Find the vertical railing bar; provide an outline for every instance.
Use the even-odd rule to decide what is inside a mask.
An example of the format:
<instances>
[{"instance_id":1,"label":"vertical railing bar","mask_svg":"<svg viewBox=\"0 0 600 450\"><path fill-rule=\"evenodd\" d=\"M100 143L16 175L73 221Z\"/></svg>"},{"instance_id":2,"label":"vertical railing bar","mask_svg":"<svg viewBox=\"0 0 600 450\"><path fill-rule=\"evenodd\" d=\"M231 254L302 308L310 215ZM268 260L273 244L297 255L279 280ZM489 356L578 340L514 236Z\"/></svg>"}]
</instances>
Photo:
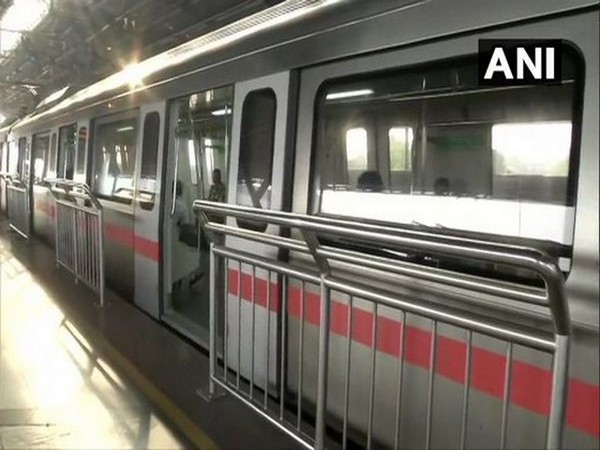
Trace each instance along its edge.
<instances>
[{"instance_id":1,"label":"vertical railing bar","mask_svg":"<svg viewBox=\"0 0 600 450\"><path fill-rule=\"evenodd\" d=\"M228 381L228 319L229 287L229 258L225 257L224 260L224 273L225 271L224 277L223 314L224 312L223 327L223 378L226 384Z\"/></svg>"},{"instance_id":2,"label":"vertical railing bar","mask_svg":"<svg viewBox=\"0 0 600 450\"><path fill-rule=\"evenodd\" d=\"M269 381L270 371L270 335L271 313L271 270L267 270L267 302L266 306L267 314L266 350L265 375L265 383L264 390L263 409L267 410L268 400Z\"/></svg>"},{"instance_id":3,"label":"vertical railing bar","mask_svg":"<svg viewBox=\"0 0 600 450\"><path fill-rule=\"evenodd\" d=\"M254 365L255 351L255 330L256 300L255 296L256 278L256 266L252 265L251 293L251 305L252 309L251 326L251 360L250 364L251 368L250 385L250 399L253 400L254 386L254 371L255 363Z\"/></svg>"},{"instance_id":4,"label":"vertical railing bar","mask_svg":"<svg viewBox=\"0 0 600 450\"><path fill-rule=\"evenodd\" d=\"M395 438L394 447L395 449L399 449L400 443L401 416L402 400L404 361L404 355L406 336L406 313L402 311L402 316L400 333L399 352L399 359L397 391L396 406Z\"/></svg>"},{"instance_id":5,"label":"vertical railing bar","mask_svg":"<svg viewBox=\"0 0 600 450\"><path fill-rule=\"evenodd\" d=\"M461 435L460 448L464 450L466 443L466 433L468 414L468 406L470 387L471 354L472 346L472 330L467 330L467 343L465 361L465 376L463 396L463 404L461 428Z\"/></svg>"},{"instance_id":6,"label":"vertical railing bar","mask_svg":"<svg viewBox=\"0 0 600 450\"><path fill-rule=\"evenodd\" d=\"M73 254L73 263L75 279L75 282L78 283L78 273L77 268L78 270L77 251L77 241L76 218L76 211L72 209L72 218L71 222L72 232L73 240L72 238Z\"/></svg>"},{"instance_id":7,"label":"vertical railing bar","mask_svg":"<svg viewBox=\"0 0 600 450\"><path fill-rule=\"evenodd\" d=\"M372 441L375 400L376 369L377 353L377 343L378 321L378 304L374 302L373 311L372 345L371 360L370 387L369 400L369 411L367 433L367 448L372 449Z\"/></svg>"},{"instance_id":8,"label":"vertical railing bar","mask_svg":"<svg viewBox=\"0 0 600 450\"><path fill-rule=\"evenodd\" d=\"M215 379L217 359L216 344L216 321L215 294L217 270L216 269L216 262L218 258L214 251L214 244L211 241L209 251L209 332L209 392L212 397L215 392Z\"/></svg>"},{"instance_id":9,"label":"vertical railing bar","mask_svg":"<svg viewBox=\"0 0 600 450\"><path fill-rule=\"evenodd\" d=\"M280 343L281 351L279 384L280 382L280 410L279 419L283 421L284 413L285 385L285 369L287 352L286 351L287 316L288 312L287 310L288 298L288 280L286 276L282 274L282 280L281 295L282 299L281 314L281 330Z\"/></svg>"},{"instance_id":10,"label":"vertical railing bar","mask_svg":"<svg viewBox=\"0 0 600 450\"><path fill-rule=\"evenodd\" d=\"M301 280L300 312L299 335L298 365L298 370L297 375L298 379L297 398L297 422L296 427L298 431L301 429L302 405L303 368L304 328L305 313L305 284L304 280Z\"/></svg>"},{"instance_id":11,"label":"vertical railing bar","mask_svg":"<svg viewBox=\"0 0 600 450\"><path fill-rule=\"evenodd\" d=\"M503 404L502 409L501 436L500 449L504 449L506 446L506 434L508 415L510 392L512 361L513 343L509 342L507 347L506 362L504 382Z\"/></svg>"},{"instance_id":12,"label":"vertical railing bar","mask_svg":"<svg viewBox=\"0 0 600 450\"><path fill-rule=\"evenodd\" d=\"M104 213L101 208L98 212L98 256L99 274L100 296L100 304L102 308L105 303L105 274L104 251Z\"/></svg>"},{"instance_id":13,"label":"vertical railing bar","mask_svg":"<svg viewBox=\"0 0 600 450\"><path fill-rule=\"evenodd\" d=\"M328 372L329 344L330 298L331 293L329 287L326 286L323 274L321 277L321 294L320 317L321 321L319 333L318 367L317 382L317 399L315 429L315 445L316 449L321 450L325 449L325 443L326 431L325 424L327 397L327 380Z\"/></svg>"},{"instance_id":14,"label":"vertical railing bar","mask_svg":"<svg viewBox=\"0 0 600 450\"><path fill-rule=\"evenodd\" d=\"M435 374L436 350L437 338L437 321L434 320L432 327L432 338L430 352L430 371L429 375L428 398L427 418L426 437L426 450L431 448L432 423L434 386Z\"/></svg>"},{"instance_id":15,"label":"vertical railing bar","mask_svg":"<svg viewBox=\"0 0 600 450\"><path fill-rule=\"evenodd\" d=\"M549 450L557 450L562 447L562 436L565 420L568 389L568 369L570 344L568 335L557 335L555 338L556 347L553 358L552 367L553 376L552 381L551 402L548 423L546 445Z\"/></svg>"},{"instance_id":16,"label":"vertical railing bar","mask_svg":"<svg viewBox=\"0 0 600 450\"><path fill-rule=\"evenodd\" d=\"M343 450L347 449L347 443L348 435L347 437L348 419L349 408L350 386L351 362L351 353L353 318L353 296L349 294L348 307L348 317L347 326L348 334L347 338L346 355L345 391L343 421L342 444Z\"/></svg>"},{"instance_id":17,"label":"vertical railing bar","mask_svg":"<svg viewBox=\"0 0 600 450\"><path fill-rule=\"evenodd\" d=\"M238 274L239 272L238 281L238 318L237 325L238 329L237 340L237 363L236 386L236 390L240 390L240 383L241 361L241 345L242 341L241 336L242 298L241 290L242 286L242 265L241 261L238 261Z\"/></svg>"}]
</instances>

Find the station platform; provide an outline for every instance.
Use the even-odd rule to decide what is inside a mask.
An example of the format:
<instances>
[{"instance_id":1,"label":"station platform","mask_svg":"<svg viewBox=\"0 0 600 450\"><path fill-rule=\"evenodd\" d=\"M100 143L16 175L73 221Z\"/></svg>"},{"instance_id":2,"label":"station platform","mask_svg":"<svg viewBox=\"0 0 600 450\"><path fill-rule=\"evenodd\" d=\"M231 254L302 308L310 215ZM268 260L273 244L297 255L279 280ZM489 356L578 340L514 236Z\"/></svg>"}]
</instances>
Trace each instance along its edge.
<instances>
[{"instance_id":1,"label":"station platform","mask_svg":"<svg viewBox=\"0 0 600 450\"><path fill-rule=\"evenodd\" d=\"M0 221L0 320L1 342L0 381L0 448L239 448L300 448L296 442L231 396L225 396L207 403L197 392L208 383L208 357L201 349L188 342L126 301L108 291L104 308L98 307L96 295L83 285L75 283L72 275L56 266L53 250L34 238L28 242L10 230L5 219Z\"/></svg>"}]
</instances>

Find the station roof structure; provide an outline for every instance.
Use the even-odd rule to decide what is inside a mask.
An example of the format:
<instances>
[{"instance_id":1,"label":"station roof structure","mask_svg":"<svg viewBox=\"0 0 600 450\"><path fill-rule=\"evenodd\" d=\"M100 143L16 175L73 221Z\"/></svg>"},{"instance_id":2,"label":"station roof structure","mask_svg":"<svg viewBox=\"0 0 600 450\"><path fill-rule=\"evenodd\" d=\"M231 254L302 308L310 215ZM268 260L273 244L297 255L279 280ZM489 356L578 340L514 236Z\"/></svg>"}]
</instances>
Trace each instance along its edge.
<instances>
[{"instance_id":1,"label":"station roof structure","mask_svg":"<svg viewBox=\"0 0 600 450\"><path fill-rule=\"evenodd\" d=\"M6 125L26 115L43 102L55 101L131 64L281 2L282 0L17 0L0 0L0 120Z\"/></svg>"}]
</instances>

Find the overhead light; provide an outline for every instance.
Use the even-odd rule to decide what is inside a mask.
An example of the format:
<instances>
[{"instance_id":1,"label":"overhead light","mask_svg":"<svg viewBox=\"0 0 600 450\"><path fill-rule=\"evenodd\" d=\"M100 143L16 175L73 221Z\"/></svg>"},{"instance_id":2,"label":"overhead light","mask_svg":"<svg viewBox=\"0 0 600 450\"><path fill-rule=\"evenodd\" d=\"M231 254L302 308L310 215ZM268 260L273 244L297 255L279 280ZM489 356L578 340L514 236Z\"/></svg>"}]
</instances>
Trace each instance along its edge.
<instances>
[{"instance_id":1,"label":"overhead light","mask_svg":"<svg viewBox=\"0 0 600 450\"><path fill-rule=\"evenodd\" d=\"M37 105L38 108L47 104L49 104L61 98L66 92L69 88L69 86L66 86L61 89L57 91L56 91L49 95Z\"/></svg>"},{"instance_id":2,"label":"overhead light","mask_svg":"<svg viewBox=\"0 0 600 450\"><path fill-rule=\"evenodd\" d=\"M226 107L226 108L221 109L213 111L210 113L214 116L219 116L230 115L232 111L231 108Z\"/></svg>"},{"instance_id":3,"label":"overhead light","mask_svg":"<svg viewBox=\"0 0 600 450\"><path fill-rule=\"evenodd\" d=\"M6 120L6 116L0 113L0 124L4 123Z\"/></svg>"},{"instance_id":4,"label":"overhead light","mask_svg":"<svg viewBox=\"0 0 600 450\"><path fill-rule=\"evenodd\" d=\"M329 100L341 99L362 96L366 96L371 95L375 92L371 89L359 89L361 90L344 91L331 93L326 96L326 99Z\"/></svg>"},{"instance_id":5,"label":"overhead light","mask_svg":"<svg viewBox=\"0 0 600 450\"><path fill-rule=\"evenodd\" d=\"M117 127L116 132L120 132L133 131L134 129L134 127L132 126L123 126L125 127L118 128Z\"/></svg>"},{"instance_id":6,"label":"overhead light","mask_svg":"<svg viewBox=\"0 0 600 450\"><path fill-rule=\"evenodd\" d=\"M33 30L44 18L48 13L50 9L50 0L14 0L13 4L8 9L0 21L0 53L7 53L17 47L23 33Z\"/></svg>"}]
</instances>

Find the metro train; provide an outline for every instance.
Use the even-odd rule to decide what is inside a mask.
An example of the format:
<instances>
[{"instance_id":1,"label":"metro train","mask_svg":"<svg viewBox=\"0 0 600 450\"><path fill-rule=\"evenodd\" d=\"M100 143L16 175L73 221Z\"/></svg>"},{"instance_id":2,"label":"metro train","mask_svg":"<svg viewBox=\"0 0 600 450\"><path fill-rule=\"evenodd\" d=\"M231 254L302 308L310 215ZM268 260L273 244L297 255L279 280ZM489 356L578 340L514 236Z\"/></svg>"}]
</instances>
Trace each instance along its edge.
<instances>
[{"instance_id":1,"label":"metro train","mask_svg":"<svg viewBox=\"0 0 600 450\"><path fill-rule=\"evenodd\" d=\"M573 331L569 371L569 391L564 448L597 448L600 444L599 275L599 160L598 99L599 41L598 2L589 0L474 1L418 0L289 0L141 62L37 111L1 131L1 171L18 174L30 191L30 232L53 247L55 206L43 179L66 178L87 183L104 207L106 286L204 348L208 345L208 274L211 267L206 237L196 222L191 203L196 199L209 199L258 208L353 220L359 222L537 248L554 256L564 275ZM358 436L365 426L365 407L371 346L376 345L378 366L374 437L383 446L392 446L398 350L393 338L399 317L384 312L388 326L380 329L377 344L368 338L370 316L358 314L354 323L349 421ZM562 79L559 84L484 88L478 84L477 52L479 39L543 39L562 40ZM508 448L543 448L548 409L549 360L527 349L516 351L518 387L510 398ZM489 426L487 418L500 415L503 373L502 350L493 339L480 338L476 345L467 448L496 448L499 429ZM432 334L427 322L411 321L413 359L406 364L408 392L404 397L401 448L421 447L423 404L419 398L428 368L425 350ZM436 448L459 447L459 436L449 431L457 414L452 405L461 396L464 379L453 371L456 346L465 338L447 328L448 344L437 352L448 370L438 369L437 401L440 407L430 446ZM418 265L468 274L504 285L538 288L530 273L505 267L411 252L396 258ZM304 341L303 393L309 406L314 401L315 349L319 327L308 303L301 337ZM296 310L271 313L289 315L286 388L296 393L300 318ZM497 297L505 317L534 328L544 326L536 312ZM342 377L345 335L338 334L331 343L330 377ZM327 401L332 417L338 416L343 400L334 385ZM267 255L266 247L247 248L235 238L228 245ZM377 283L367 271L351 275L369 284ZM6 180L0 180L2 212L6 212ZM357 311L370 311L368 301L356 301ZM245 224L258 232L274 232L254 224ZM277 256L293 262L294 252Z\"/></svg>"}]
</instances>

